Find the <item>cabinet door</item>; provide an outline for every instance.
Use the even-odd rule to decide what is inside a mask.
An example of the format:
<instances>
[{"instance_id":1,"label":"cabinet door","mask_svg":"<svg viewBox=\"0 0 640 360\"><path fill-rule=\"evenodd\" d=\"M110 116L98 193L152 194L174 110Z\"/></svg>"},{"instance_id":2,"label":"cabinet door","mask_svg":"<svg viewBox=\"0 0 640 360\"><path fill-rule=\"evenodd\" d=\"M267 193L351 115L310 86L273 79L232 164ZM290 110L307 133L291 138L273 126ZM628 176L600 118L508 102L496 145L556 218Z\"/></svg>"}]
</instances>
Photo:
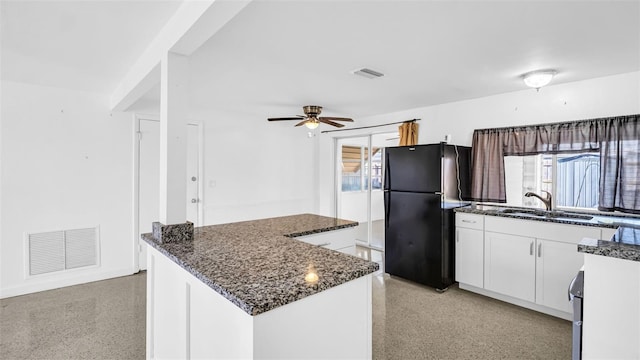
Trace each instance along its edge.
<instances>
[{"instance_id":1,"label":"cabinet door","mask_svg":"<svg viewBox=\"0 0 640 360\"><path fill-rule=\"evenodd\" d=\"M485 289L531 302L535 302L535 238L497 233L489 232L485 232L485 278Z\"/></svg>"},{"instance_id":2,"label":"cabinet door","mask_svg":"<svg viewBox=\"0 0 640 360\"><path fill-rule=\"evenodd\" d=\"M583 253L579 253L575 244L566 243L542 239L537 239L536 278L536 303L559 310L567 312L572 312L572 307L569 302L567 292L570 283L582 266L584 260Z\"/></svg>"},{"instance_id":3,"label":"cabinet door","mask_svg":"<svg viewBox=\"0 0 640 360\"><path fill-rule=\"evenodd\" d=\"M455 273L456 281L466 284L481 288L484 286L484 232L480 230L464 228L456 228Z\"/></svg>"}]
</instances>

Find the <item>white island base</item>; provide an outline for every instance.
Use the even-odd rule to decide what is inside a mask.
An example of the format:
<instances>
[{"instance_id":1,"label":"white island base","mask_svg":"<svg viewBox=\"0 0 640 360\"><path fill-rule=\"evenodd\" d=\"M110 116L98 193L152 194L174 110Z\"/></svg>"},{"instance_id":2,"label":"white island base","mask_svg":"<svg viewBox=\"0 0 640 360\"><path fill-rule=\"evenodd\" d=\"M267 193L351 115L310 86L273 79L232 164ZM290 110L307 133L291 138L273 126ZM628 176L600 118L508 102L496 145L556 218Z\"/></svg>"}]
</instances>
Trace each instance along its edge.
<instances>
[{"instance_id":1,"label":"white island base","mask_svg":"<svg viewBox=\"0 0 640 360\"><path fill-rule=\"evenodd\" d=\"M372 355L372 321L371 274L362 277L255 316L251 316L159 252L149 246L147 278L147 359L179 358L184 359L198 358L217 359L239 358L246 359L277 358L319 358L328 359L335 358L370 359Z\"/></svg>"},{"instance_id":2,"label":"white island base","mask_svg":"<svg viewBox=\"0 0 640 360\"><path fill-rule=\"evenodd\" d=\"M584 274L583 331L582 359L640 359L640 262L593 254L585 253Z\"/></svg>"}]
</instances>

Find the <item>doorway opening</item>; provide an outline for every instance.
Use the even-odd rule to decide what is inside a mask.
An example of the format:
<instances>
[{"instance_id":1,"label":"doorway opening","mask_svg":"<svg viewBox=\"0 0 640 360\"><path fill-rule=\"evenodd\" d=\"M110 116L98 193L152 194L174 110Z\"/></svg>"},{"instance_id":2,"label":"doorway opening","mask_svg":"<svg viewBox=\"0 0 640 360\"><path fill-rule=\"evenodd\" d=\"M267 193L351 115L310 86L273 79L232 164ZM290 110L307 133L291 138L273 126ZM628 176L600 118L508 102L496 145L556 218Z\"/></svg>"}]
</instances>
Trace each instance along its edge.
<instances>
[{"instance_id":1,"label":"doorway opening","mask_svg":"<svg viewBox=\"0 0 640 360\"><path fill-rule=\"evenodd\" d=\"M141 240L140 235L152 231L152 222L159 220L159 180L160 172L159 168L160 138L160 123L159 118L148 116L136 116L135 138L136 142L134 161L134 190L134 265L137 270L146 270L146 260L147 246L145 242ZM202 153L201 128L198 124L190 123L187 127L187 171L185 175L187 179L186 194L186 218L197 226L202 224L203 205L201 201L203 192L201 179L202 173Z\"/></svg>"},{"instance_id":2,"label":"doorway opening","mask_svg":"<svg viewBox=\"0 0 640 360\"><path fill-rule=\"evenodd\" d=\"M399 140L397 131L340 138L335 139L336 167L336 217L357 221L361 224L357 227L357 245L384 251L384 203L383 198L384 160L384 147L397 146Z\"/></svg>"}]
</instances>

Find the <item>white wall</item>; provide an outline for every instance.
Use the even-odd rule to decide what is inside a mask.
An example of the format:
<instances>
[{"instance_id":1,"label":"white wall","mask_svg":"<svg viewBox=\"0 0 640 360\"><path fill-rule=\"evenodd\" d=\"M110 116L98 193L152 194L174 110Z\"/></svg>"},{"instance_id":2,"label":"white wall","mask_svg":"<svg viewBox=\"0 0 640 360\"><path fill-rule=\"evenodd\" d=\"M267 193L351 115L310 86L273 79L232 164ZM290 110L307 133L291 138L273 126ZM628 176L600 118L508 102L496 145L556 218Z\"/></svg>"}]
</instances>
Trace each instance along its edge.
<instances>
[{"instance_id":1,"label":"white wall","mask_svg":"<svg viewBox=\"0 0 640 360\"><path fill-rule=\"evenodd\" d=\"M133 121L131 115L109 113L107 97L96 94L2 81L1 121L0 238L0 296L4 297L133 273L132 188ZM291 123L272 123L257 121L248 113L221 113L210 109L192 113L192 118L204 125L204 225L306 212L334 215L334 137L367 134L372 130L365 130L322 134L309 138L305 128L293 128ZM530 90L358 119L356 124L361 126L420 118L419 143L438 142L450 133L455 144L470 145L473 130L479 128L565 121L625 114L640 113L640 72L546 87L537 92ZM57 230L100 225L101 267L62 275L47 275L30 279L24 279L24 233ZM373 130L380 132L397 131L397 124Z\"/></svg>"},{"instance_id":2,"label":"white wall","mask_svg":"<svg viewBox=\"0 0 640 360\"><path fill-rule=\"evenodd\" d=\"M356 126L365 126L420 118L419 143L423 144L443 141L445 134L452 134L452 144L471 146L473 129L559 122L640 113L640 71L618 75L544 87L538 92L532 89L457 102L356 119ZM319 192L319 212L330 215L334 213L333 188L333 138L340 136L365 134L372 130L379 132L396 130L397 125L373 129L323 134L320 140L319 161L321 180Z\"/></svg>"},{"instance_id":3,"label":"white wall","mask_svg":"<svg viewBox=\"0 0 640 360\"><path fill-rule=\"evenodd\" d=\"M108 96L98 94L2 81L1 135L1 207L0 298L129 274L133 272L132 206L132 185L133 121L131 115L120 113L109 114ZM101 264L98 268L80 269L65 273L43 275L25 279L25 233L61 230L100 226Z\"/></svg>"},{"instance_id":4,"label":"white wall","mask_svg":"<svg viewBox=\"0 0 640 360\"><path fill-rule=\"evenodd\" d=\"M204 129L204 225L216 224L309 212L316 213L317 208L315 195L317 186L316 162L317 137L308 137L308 130L303 127L294 128L291 122L271 123L256 120L253 116L242 113L224 113L209 110L197 113L191 117L202 122Z\"/></svg>"}]
</instances>

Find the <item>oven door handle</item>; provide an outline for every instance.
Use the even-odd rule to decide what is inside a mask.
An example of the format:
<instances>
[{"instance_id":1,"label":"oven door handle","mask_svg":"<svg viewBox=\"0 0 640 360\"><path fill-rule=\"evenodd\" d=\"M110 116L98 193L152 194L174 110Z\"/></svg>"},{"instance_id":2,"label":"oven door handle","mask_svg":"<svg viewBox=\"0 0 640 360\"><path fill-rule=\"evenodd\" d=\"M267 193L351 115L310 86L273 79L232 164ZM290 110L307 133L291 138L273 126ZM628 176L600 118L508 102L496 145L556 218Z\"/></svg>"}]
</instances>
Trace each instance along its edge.
<instances>
[{"instance_id":1,"label":"oven door handle","mask_svg":"<svg viewBox=\"0 0 640 360\"><path fill-rule=\"evenodd\" d=\"M573 301L574 296L571 292L571 288L572 289L577 278L577 274L571 281L571 282L567 290L568 292L568 298L570 302Z\"/></svg>"}]
</instances>

